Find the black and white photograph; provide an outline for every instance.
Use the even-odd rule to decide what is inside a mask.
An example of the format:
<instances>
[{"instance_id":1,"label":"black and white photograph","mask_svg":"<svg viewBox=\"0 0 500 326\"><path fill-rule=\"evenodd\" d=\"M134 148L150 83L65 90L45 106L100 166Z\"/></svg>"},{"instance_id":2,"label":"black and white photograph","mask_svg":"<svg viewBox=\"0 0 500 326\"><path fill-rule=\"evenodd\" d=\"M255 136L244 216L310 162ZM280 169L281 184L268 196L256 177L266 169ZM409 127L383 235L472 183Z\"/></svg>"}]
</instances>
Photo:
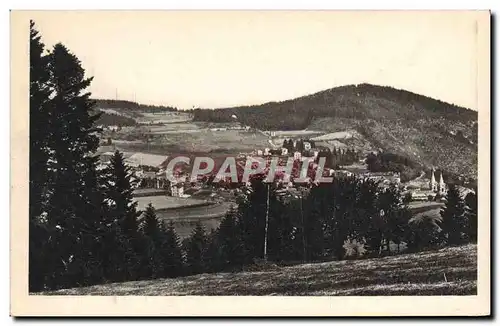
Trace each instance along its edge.
<instances>
[{"instance_id":1,"label":"black and white photograph","mask_svg":"<svg viewBox=\"0 0 500 326\"><path fill-rule=\"evenodd\" d=\"M115 314L190 315L190 309L206 309L198 314L218 315L210 310L220 298L236 304L242 316L261 302L262 315L309 314L301 303L279 308L274 296L303 301L322 300L326 315L399 315L411 314L412 309L429 309L430 315L450 314L487 316L490 312L490 145L490 12L484 11L164 11L11 11L12 46L17 46L19 56L12 54L12 93L20 99L12 107L12 144L11 172L12 206L20 209L11 211L12 290L14 314L76 314L93 301L101 316L107 308ZM201 304L168 310L158 302L167 298L173 302L200 299Z\"/></svg>"}]
</instances>

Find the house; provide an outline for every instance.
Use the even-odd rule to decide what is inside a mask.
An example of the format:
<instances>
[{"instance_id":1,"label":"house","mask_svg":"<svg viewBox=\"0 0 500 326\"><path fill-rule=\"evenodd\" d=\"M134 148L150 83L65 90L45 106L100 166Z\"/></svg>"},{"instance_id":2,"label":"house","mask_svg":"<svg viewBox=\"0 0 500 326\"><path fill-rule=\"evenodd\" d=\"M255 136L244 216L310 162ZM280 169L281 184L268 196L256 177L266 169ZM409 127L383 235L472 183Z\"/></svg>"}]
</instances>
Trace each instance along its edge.
<instances>
[{"instance_id":1,"label":"house","mask_svg":"<svg viewBox=\"0 0 500 326\"><path fill-rule=\"evenodd\" d=\"M342 177L350 177L354 175L355 174L351 172L346 170L336 170L330 169L329 174L331 175L329 176Z\"/></svg>"},{"instance_id":2,"label":"house","mask_svg":"<svg viewBox=\"0 0 500 326\"><path fill-rule=\"evenodd\" d=\"M263 155L267 156L271 155L270 150L270 148L265 148L264 151Z\"/></svg>"},{"instance_id":3,"label":"house","mask_svg":"<svg viewBox=\"0 0 500 326\"><path fill-rule=\"evenodd\" d=\"M411 197L412 201L428 201L430 197L431 198L435 198L435 193L431 191L413 191L409 193L411 193Z\"/></svg>"},{"instance_id":4,"label":"house","mask_svg":"<svg viewBox=\"0 0 500 326\"><path fill-rule=\"evenodd\" d=\"M282 148L281 151L281 155L284 156L288 155L288 149L286 148Z\"/></svg>"},{"instance_id":5,"label":"house","mask_svg":"<svg viewBox=\"0 0 500 326\"><path fill-rule=\"evenodd\" d=\"M302 156L301 152L297 151L295 151L293 156L294 158L294 160L299 160L303 157Z\"/></svg>"},{"instance_id":6,"label":"house","mask_svg":"<svg viewBox=\"0 0 500 326\"><path fill-rule=\"evenodd\" d=\"M183 197L184 195L184 185L182 184L178 184L172 183L170 187L171 192L171 196L176 197Z\"/></svg>"},{"instance_id":7,"label":"house","mask_svg":"<svg viewBox=\"0 0 500 326\"><path fill-rule=\"evenodd\" d=\"M303 142L304 148L304 150L308 151L311 150L312 147L310 142Z\"/></svg>"},{"instance_id":8,"label":"house","mask_svg":"<svg viewBox=\"0 0 500 326\"><path fill-rule=\"evenodd\" d=\"M362 175L364 178L375 181L384 183L385 184L395 183L398 184L401 182L400 179L400 174L397 172L367 172Z\"/></svg>"}]
</instances>

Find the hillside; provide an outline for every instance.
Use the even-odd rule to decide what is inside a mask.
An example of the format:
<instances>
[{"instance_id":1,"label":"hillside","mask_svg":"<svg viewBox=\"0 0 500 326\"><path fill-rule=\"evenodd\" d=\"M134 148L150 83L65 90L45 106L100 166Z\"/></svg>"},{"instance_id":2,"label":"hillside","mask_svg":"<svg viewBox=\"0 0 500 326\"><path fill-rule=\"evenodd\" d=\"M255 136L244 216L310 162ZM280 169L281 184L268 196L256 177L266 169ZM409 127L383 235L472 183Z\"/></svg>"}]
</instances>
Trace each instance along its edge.
<instances>
[{"instance_id":1,"label":"hillside","mask_svg":"<svg viewBox=\"0 0 500 326\"><path fill-rule=\"evenodd\" d=\"M195 121L225 122L233 120L232 115L236 115L239 121L247 125L263 130L287 130L302 129L319 130L327 132L338 132L348 130L355 130L364 136L371 148L389 151L402 155L425 165L441 167L451 174L466 176L473 179L477 179L477 112L410 92L389 87L362 84L338 87L290 100L279 102L271 102L259 105L224 108L215 110L197 109L193 111Z\"/></svg>"},{"instance_id":2,"label":"hillside","mask_svg":"<svg viewBox=\"0 0 500 326\"><path fill-rule=\"evenodd\" d=\"M96 106L106 109L125 109L131 111L137 110L141 111L151 112L179 111L178 109L170 106L152 105L141 104L136 102L123 100L103 99L96 99Z\"/></svg>"},{"instance_id":3,"label":"hillside","mask_svg":"<svg viewBox=\"0 0 500 326\"><path fill-rule=\"evenodd\" d=\"M42 295L166 295L336 295L340 296L351 295L473 295L477 293L477 245L466 245L459 247L451 247L434 251L372 259L340 261L282 267L277 267L267 271L231 273L205 274L173 279L162 279L110 284L48 292Z\"/></svg>"}]
</instances>

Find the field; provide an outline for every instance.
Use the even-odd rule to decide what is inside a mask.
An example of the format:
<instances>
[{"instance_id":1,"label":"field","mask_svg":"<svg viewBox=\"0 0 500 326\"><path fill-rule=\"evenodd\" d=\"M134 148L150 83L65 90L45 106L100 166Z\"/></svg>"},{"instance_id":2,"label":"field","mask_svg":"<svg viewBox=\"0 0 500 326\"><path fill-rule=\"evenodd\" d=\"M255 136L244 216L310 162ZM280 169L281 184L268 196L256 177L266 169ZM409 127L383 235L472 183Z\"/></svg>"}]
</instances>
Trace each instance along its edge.
<instances>
[{"instance_id":1,"label":"field","mask_svg":"<svg viewBox=\"0 0 500 326\"><path fill-rule=\"evenodd\" d=\"M477 291L477 245L466 245L459 247L451 247L434 251L372 259L339 261L274 268L270 270L259 272L205 274L173 279L162 279L110 284L56 291L42 294L57 295L144 295L148 296L187 295L303 295L317 296L332 295L338 296L415 295L475 295Z\"/></svg>"},{"instance_id":2,"label":"field","mask_svg":"<svg viewBox=\"0 0 500 326\"><path fill-rule=\"evenodd\" d=\"M273 131L277 138L278 137L295 138L308 137L324 133L324 131L310 130L282 130L284 131L278 130L280 131Z\"/></svg>"},{"instance_id":3,"label":"field","mask_svg":"<svg viewBox=\"0 0 500 326\"><path fill-rule=\"evenodd\" d=\"M166 145L170 144L178 146L182 151L205 152L221 150L248 151L252 151L256 149L263 149L270 146L269 145L267 137L259 133L246 131L234 130L214 131L207 129L201 129L197 132L184 132L181 130L177 132L171 132L165 135L159 142Z\"/></svg>"},{"instance_id":4,"label":"field","mask_svg":"<svg viewBox=\"0 0 500 326\"><path fill-rule=\"evenodd\" d=\"M148 196L146 197L137 197L133 200L136 200L138 204L137 209L140 210L145 210L148 204L151 203L157 210L164 209L169 209L185 207L195 207L204 205L206 202L205 200L188 198L184 198L167 196Z\"/></svg>"},{"instance_id":5,"label":"field","mask_svg":"<svg viewBox=\"0 0 500 326\"><path fill-rule=\"evenodd\" d=\"M314 141L327 141L341 139L348 139L353 137L353 136L358 133L354 131L343 131L339 132L335 132L326 134L313 138Z\"/></svg>"}]
</instances>

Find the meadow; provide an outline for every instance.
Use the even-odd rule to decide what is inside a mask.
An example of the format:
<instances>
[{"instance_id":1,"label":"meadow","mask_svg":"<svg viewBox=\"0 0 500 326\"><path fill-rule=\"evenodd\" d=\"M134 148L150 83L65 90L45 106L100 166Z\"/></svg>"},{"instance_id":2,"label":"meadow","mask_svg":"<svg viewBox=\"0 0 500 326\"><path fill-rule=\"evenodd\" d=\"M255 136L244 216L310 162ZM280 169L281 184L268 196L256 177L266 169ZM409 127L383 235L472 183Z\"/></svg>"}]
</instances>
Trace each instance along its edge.
<instances>
[{"instance_id":1,"label":"meadow","mask_svg":"<svg viewBox=\"0 0 500 326\"><path fill-rule=\"evenodd\" d=\"M272 265L266 270L249 272L204 274L172 279L162 279L116 283L42 293L46 295L104 295L108 296L131 295L156 296L181 295L251 295L255 296L272 295L317 296L367 296L390 295L475 295L477 291L477 245L468 244L463 246L445 248L433 251L366 259L337 261L289 266Z\"/></svg>"}]
</instances>

